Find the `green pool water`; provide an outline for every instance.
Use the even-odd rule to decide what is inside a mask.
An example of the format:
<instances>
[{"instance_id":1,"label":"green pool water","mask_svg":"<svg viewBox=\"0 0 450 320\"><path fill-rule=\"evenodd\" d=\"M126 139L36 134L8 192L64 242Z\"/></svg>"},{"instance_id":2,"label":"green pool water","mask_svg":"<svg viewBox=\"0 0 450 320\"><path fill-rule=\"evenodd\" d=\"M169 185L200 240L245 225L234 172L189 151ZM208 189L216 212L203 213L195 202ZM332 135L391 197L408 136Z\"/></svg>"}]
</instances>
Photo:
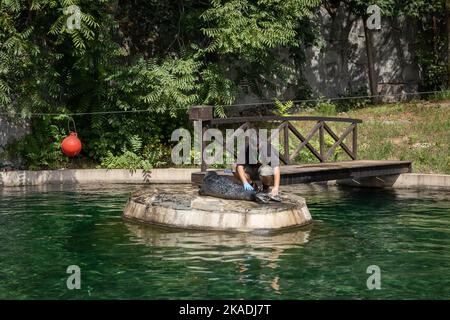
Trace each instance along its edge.
<instances>
[{"instance_id":1,"label":"green pool water","mask_svg":"<svg viewBox=\"0 0 450 320\"><path fill-rule=\"evenodd\" d=\"M450 299L450 194L442 192L423 192L305 186L297 185L283 189L305 197L315 222L311 227L269 236L259 235L165 230L126 222L120 217L129 194L138 186L67 187L40 190L11 188L0 190L0 299L295 299L410 299L415 298ZM66 285L68 265L78 265L81 271L81 290L69 290ZM381 271L381 290L369 290L366 285L369 265L378 265Z\"/></svg>"}]
</instances>

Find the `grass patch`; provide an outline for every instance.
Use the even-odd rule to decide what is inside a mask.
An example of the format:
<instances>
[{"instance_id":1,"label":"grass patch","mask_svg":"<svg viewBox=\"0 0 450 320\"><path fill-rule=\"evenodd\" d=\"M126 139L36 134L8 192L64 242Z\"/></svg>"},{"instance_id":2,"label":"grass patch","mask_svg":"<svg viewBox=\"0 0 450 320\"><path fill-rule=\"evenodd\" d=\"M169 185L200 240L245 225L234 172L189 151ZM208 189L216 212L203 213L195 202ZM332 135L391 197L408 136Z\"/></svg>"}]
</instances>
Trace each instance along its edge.
<instances>
[{"instance_id":1,"label":"grass patch","mask_svg":"<svg viewBox=\"0 0 450 320\"><path fill-rule=\"evenodd\" d=\"M439 92L437 92L431 95L428 99L429 100L449 100L450 98L450 90L443 90Z\"/></svg>"},{"instance_id":2,"label":"grass patch","mask_svg":"<svg viewBox=\"0 0 450 320\"><path fill-rule=\"evenodd\" d=\"M450 108L447 104L414 102L416 103L402 103L371 106L338 114L337 116L362 119L363 123L358 125L358 158L370 160L409 160L413 162L413 171L421 173L439 173L450 174ZM339 136L349 124L328 123ZM333 158L339 160L349 160L348 156L339 148ZM298 115L321 115L326 116L330 112L322 112L318 109L302 113ZM311 124L297 122L296 126L306 135ZM351 148L351 134L344 142Z\"/></svg>"}]
</instances>

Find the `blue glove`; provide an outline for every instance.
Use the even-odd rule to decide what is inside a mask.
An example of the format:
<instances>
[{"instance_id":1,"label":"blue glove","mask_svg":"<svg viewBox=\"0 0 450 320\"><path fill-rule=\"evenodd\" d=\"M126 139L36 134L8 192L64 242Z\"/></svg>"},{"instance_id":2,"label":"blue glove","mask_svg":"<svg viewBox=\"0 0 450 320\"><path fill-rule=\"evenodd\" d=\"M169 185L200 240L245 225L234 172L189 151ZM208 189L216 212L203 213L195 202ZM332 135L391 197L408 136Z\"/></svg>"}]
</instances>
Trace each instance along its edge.
<instances>
[{"instance_id":1,"label":"blue glove","mask_svg":"<svg viewBox=\"0 0 450 320\"><path fill-rule=\"evenodd\" d=\"M247 182L245 183L244 184L244 189L247 191L252 191L254 190L252 186Z\"/></svg>"}]
</instances>

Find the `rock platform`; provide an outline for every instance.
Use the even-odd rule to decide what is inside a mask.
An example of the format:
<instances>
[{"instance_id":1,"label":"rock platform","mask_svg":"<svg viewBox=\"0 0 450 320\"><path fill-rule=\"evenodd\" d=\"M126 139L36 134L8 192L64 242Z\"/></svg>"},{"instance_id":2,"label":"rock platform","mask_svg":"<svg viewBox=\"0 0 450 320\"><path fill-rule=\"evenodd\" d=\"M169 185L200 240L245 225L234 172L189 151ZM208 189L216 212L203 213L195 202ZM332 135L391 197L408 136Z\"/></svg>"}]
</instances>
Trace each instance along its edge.
<instances>
[{"instance_id":1,"label":"rock platform","mask_svg":"<svg viewBox=\"0 0 450 320\"><path fill-rule=\"evenodd\" d=\"M274 231L306 225L313 222L304 198L291 194L281 196L282 203L273 202L266 204L259 204L251 201L231 200L203 196L199 196L196 189L181 186L156 187L139 190L131 195L124 210L124 217L130 220L168 227L188 229L229 231L236 232L247 232Z\"/></svg>"}]
</instances>

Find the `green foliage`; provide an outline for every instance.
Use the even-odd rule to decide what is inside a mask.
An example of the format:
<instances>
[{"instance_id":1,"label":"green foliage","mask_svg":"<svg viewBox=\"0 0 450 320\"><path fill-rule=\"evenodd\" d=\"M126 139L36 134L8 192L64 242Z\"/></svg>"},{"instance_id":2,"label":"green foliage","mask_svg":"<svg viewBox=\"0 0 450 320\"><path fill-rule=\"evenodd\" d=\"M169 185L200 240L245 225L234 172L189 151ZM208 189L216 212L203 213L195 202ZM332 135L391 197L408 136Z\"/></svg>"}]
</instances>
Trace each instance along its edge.
<instances>
[{"instance_id":1,"label":"green foliage","mask_svg":"<svg viewBox=\"0 0 450 320\"><path fill-rule=\"evenodd\" d=\"M363 108L371 103L371 99L367 97L367 87L362 87L355 91L349 90L339 96L343 99L335 100L336 107L337 112L345 112L351 110Z\"/></svg>"},{"instance_id":2,"label":"green foliage","mask_svg":"<svg viewBox=\"0 0 450 320\"><path fill-rule=\"evenodd\" d=\"M417 60L422 69L424 90L438 90L446 87L447 83L448 75L447 67L448 59L446 55L447 51L446 30L447 18L445 12L445 1L441 0L410 0L402 4L402 11L406 15L413 18L416 22L418 39L416 52L417 56Z\"/></svg>"},{"instance_id":3,"label":"green foliage","mask_svg":"<svg viewBox=\"0 0 450 320\"><path fill-rule=\"evenodd\" d=\"M284 104L277 99L275 99L275 108L274 112L276 115L283 116L288 116L289 114L289 110L294 106L293 101L288 101L285 103Z\"/></svg>"},{"instance_id":4,"label":"green foliage","mask_svg":"<svg viewBox=\"0 0 450 320\"><path fill-rule=\"evenodd\" d=\"M217 116L226 117L226 106L233 103L238 93L238 85L244 80L256 87L263 81L283 72L284 64L275 57L272 50L287 46L300 48L301 28L306 30L307 20L320 1L291 0L225 1L213 0L209 3L200 3L190 0L175 4L170 0L157 1L125 2L118 5L116 0L40 0L28 1L11 0L2 2L0 9L0 111L19 117L25 117L31 113L84 113L74 117L83 143L82 155L109 167L123 166L133 168L155 165L165 165L171 144L170 135L173 130L188 124L186 110L189 106L202 103L216 105L215 112ZM15 148L15 157L25 157L29 165L35 167L55 167L67 161L57 148L52 146L56 137L52 135L48 121L39 117L33 117L32 134L18 142L22 148ZM80 29L69 30L67 26L67 8L71 5L78 5L81 13ZM36 150L29 151L34 142ZM239 70L231 70L239 64Z\"/></svg>"},{"instance_id":5,"label":"green foliage","mask_svg":"<svg viewBox=\"0 0 450 320\"><path fill-rule=\"evenodd\" d=\"M319 101L318 103L317 101L316 110L321 114L327 116L331 116L336 114L337 113L336 109L336 105L332 103L329 101Z\"/></svg>"},{"instance_id":6,"label":"green foliage","mask_svg":"<svg viewBox=\"0 0 450 320\"><path fill-rule=\"evenodd\" d=\"M28 117L30 113L83 114L74 116L83 145L82 156L107 166L142 167L167 165L171 145L170 136L173 129L189 126L185 109L194 104L215 104L215 116L226 117L227 106L233 104L238 94L249 92L267 100L266 93L292 84L303 94L309 92L301 75L296 83L290 83L291 75L301 69L305 46L314 42L317 34L312 16L323 0L260 0L162 1L72 0L7 0L0 3L0 112L6 112L12 117ZM61 154L57 141L63 136L65 125L61 119L33 117L31 134L10 147L10 155L21 158L32 168L66 166L69 161ZM442 56L428 54L426 34L430 32L430 14L437 17L438 29L433 41L437 52L443 48L442 36L443 14L437 1L409 1L402 7L398 1L388 0L371 2L379 4L386 15L405 13L419 21L425 48L418 55L423 67L428 87L442 86L443 73ZM66 8L71 5L77 5L81 11L81 29L68 30ZM367 1L355 0L346 2L353 12L362 16L367 6ZM346 105L336 103L337 111L352 109L364 100L356 100ZM277 106L278 114L287 114L292 105L282 104Z\"/></svg>"},{"instance_id":7,"label":"green foliage","mask_svg":"<svg viewBox=\"0 0 450 320\"><path fill-rule=\"evenodd\" d=\"M434 93L427 98L430 100L450 100L450 90L444 90Z\"/></svg>"},{"instance_id":8,"label":"green foliage","mask_svg":"<svg viewBox=\"0 0 450 320\"><path fill-rule=\"evenodd\" d=\"M216 104L215 115L221 118L226 117L226 112L224 106L232 104L236 97L237 91L237 87L235 83L229 79L226 78L224 70L217 65L213 64L204 69L200 74L203 84L200 89L200 95L204 97L203 102L205 104Z\"/></svg>"},{"instance_id":9,"label":"green foliage","mask_svg":"<svg viewBox=\"0 0 450 320\"><path fill-rule=\"evenodd\" d=\"M43 169L54 169L64 167L68 164L69 160L61 151L61 143L68 133L64 128L67 123L66 117L47 117L35 124L33 132L26 135L22 138L9 144L6 149L6 153L9 158L13 158L18 155L21 155L21 159L28 168L32 170Z\"/></svg>"},{"instance_id":10,"label":"green foliage","mask_svg":"<svg viewBox=\"0 0 450 320\"><path fill-rule=\"evenodd\" d=\"M211 7L205 10L201 15L204 26L201 30L208 40L205 47L198 52L211 57L228 71L229 77L233 74L233 80L241 85L242 92L256 95L260 97L273 99L271 96L266 96L268 91L276 92L291 81L290 75L300 68L283 58L281 53L284 49L297 62L304 60L303 51L301 47L302 43L312 43L315 36L311 31L312 27L311 16L321 1L315 0L260 0L256 1L242 0L223 1L219 0L211 0ZM304 87L301 83L292 84L297 88Z\"/></svg>"},{"instance_id":11,"label":"green foliage","mask_svg":"<svg viewBox=\"0 0 450 320\"><path fill-rule=\"evenodd\" d=\"M196 91L198 88L198 72L201 64L192 58L182 59L169 58L165 59L160 62L156 60L147 60L140 58L135 62L122 67L117 67L104 79L109 83L106 94L110 99L105 101L102 106L104 111L110 109L112 102L119 109L128 111L135 109L146 109L160 114L169 112L170 117L177 117L179 109L186 109L191 105L198 101L199 97Z\"/></svg>"},{"instance_id":12,"label":"green foliage","mask_svg":"<svg viewBox=\"0 0 450 320\"><path fill-rule=\"evenodd\" d=\"M142 169L145 171L150 171L152 168L152 164L148 160L143 158L132 151L126 150L124 153L118 156L114 156L111 152L108 152L107 157L103 158L100 166L103 168L112 169L132 169L130 170Z\"/></svg>"},{"instance_id":13,"label":"green foliage","mask_svg":"<svg viewBox=\"0 0 450 320\"><path fill-rule=\"evenodd\" d=\"M288 0L283 1L275 0L260 0L256 2L245 0L233 0L229 1L211 0L212 7L202 14L202 18L214 27L202 28L205 35L211 39L210 45L206 48L206 52L216 52L224 54L238 54L250 60L271 54L269 49L288 45L299 46L296 28L301 17L308 17L311 13L311 9L318 5L320 1Z\"/></svg>"},{"instance_id":14,"label":"green foliage","mask_svg":"<svg viewBox=\"0 0 450 320\"><path fill-rule=\"evenodd\" d=\"M106 156L102 158L100 167L110 169L118 169L120 168L133 170L142 169L145 171L149 171L154 167L164 166L168 157L170 157L170 151L162 147L156 140L153 144L149 144L143 147L142 140L139 136L133 135L128 138L128 143L123 146L119 154L115 155L110 151L107 152Z\"/></svg>"},{"instance_id":15,"label":"green foliage","mask_svg":"<svg viewBox=\"0 0 450 320\"><path fill-rule=\"evenodd\" d=\"M142 146L142 140L139 136L135 135L132 135L129 139L130 148L132 152L136 153L137 151L138 153Z\"/></svg>"},{"instance_id":16,"label":"green foliage","mask_svg":"<svg viewBox=\"0 0 450 320\"><path fill-rule=\"evenodd\" d=\"M111 13L113 1L33 1L31 9L21 1L10 1L8 6L0 6L0 15L5 19L0 19L0 110L24 116L32 112L70 113L85 112L94 114L75 118L78 130L83 138L83 153L98 162L108 154L117 155L130 136L139 135L144 146L159 140L157 149L168 149L171 131L187 123L185 108L199 101L198 91L199 67L203 64L191 57L183 58L174 57L145 59L139 56L130 58L126 49L114 37L118 26ZM50 143L48 125L43 118L35 117L32 123L32 134L18 142L21 148L11 148L10 156L25 158L27 164L33 167L55 167L67 160L57 148L53 148L51 153L47 153ZM82 11L81 30L67 30L64 8L72 4L78 4ZM102 112L129 111L147 109L147 113L111 114L98 114ZM157 153L149 155L155 164L162 164ZM24 21L19 17L27 13L31 19ZM29 150L34 143L37 150Z\"/></svg>"}]
</instances>

